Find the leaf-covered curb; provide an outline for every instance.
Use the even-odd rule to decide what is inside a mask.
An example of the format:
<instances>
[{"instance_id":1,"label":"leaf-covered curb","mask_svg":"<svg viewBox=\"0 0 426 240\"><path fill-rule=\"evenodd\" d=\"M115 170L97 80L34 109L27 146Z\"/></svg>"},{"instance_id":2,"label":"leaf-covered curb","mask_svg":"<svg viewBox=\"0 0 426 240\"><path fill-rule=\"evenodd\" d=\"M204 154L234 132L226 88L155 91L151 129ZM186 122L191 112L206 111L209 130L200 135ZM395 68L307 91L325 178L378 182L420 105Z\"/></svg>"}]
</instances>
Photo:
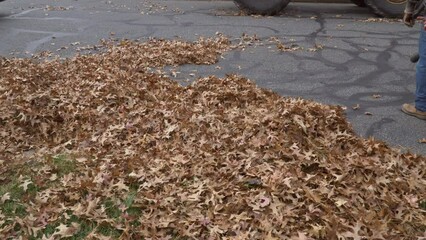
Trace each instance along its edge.
<instances>
[{"instance_id":1,"label":"leaf-covered curb","mask_svg":"<svg viewBox=\"0 0 426 240\"><path fill-rule=\"evenodd\" d=\"M117 45L110 45L105 53L74 57L66 60L35 61L27 59L0 59L0 174L0 238L5 239L13 238L36 239L45 238L96 239L111 238L136 239L419 239L426 236L426 211L423 206L426 195L425 157L401 153L374 139L363 139L354 134L340 107L325 105L301 99L286 98L259 87L243 77L231 75L221 79L213 76L200 79L185 88L161 74L153 73L152 68L166 65L215 63L220 54L231 47L226 37L203 39L196 42L153 40L143 43L124 41Z\"/></svg>"}]
</instances>

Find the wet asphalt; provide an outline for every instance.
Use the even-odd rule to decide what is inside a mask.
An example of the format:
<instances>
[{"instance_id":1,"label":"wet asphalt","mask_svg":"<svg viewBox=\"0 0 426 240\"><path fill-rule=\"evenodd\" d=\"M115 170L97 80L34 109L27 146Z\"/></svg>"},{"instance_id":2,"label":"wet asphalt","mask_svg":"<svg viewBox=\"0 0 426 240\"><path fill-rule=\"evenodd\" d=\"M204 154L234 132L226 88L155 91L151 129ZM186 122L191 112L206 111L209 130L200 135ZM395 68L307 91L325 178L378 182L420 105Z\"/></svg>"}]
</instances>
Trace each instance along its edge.
<instances>
[{"instance_id":1,"label":"wet asphalt","mask_svg":"<svg viewBox=\"0 0 426 240\"><path fill-rule=\"evenodd\" d=\"M426 121L405 115L400 110L401 104L413 102L415 86L415 65L409 61L410 55L417 53L418 28L410 29L397 20L378 19L367 9L348 4L291 3L281 15L273 17L251 16L242 16L231 1L140 1L132 0L110 1L82 0L43 1L39 0L8 0L0 3L0 57L29 57L33 54L48 50L65 57L74 56L77 50L84 50L85 46L98 44L100 39L146 39L150 37L195 40L201 36L210 37L222 32L237 44L244 34L258 39L245 48L227 52L217 64L209 66L184 65L177 68L180 73L175 79L184 85L200 76L212 75L223 76L229 73L235 73L248 77L261 87L270 89L284 96L300 97L328 104L340 105L347 108L346 114L356 133L363 137L372 137L387 142L390 146L421 154L426 154L426 144L419 143L420 139L426 138ZM287 46L300 48L296 51L283 52L278 49L276 39Z\"/></svg>"}]
</instances>

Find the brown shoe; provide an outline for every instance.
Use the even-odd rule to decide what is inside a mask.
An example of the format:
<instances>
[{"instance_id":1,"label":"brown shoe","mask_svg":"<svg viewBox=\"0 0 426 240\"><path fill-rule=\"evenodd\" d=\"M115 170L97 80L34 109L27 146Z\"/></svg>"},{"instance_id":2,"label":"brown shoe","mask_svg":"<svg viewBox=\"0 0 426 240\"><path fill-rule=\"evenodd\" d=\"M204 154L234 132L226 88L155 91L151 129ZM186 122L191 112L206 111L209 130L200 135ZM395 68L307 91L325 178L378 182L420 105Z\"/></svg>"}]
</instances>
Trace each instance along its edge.
<instances>
[{"instance_id":1,"label":"brown shoe","mask_svg":"<svg viewBox=\"0 0 426 240\"><path fill-rule=\"evenodd\" d=\"M417 110L413 104L403 104L402 107L402 111L407 114L418 118L421 119L426 120L426 112L421 111Z\"/></svg>"}]
</instances>

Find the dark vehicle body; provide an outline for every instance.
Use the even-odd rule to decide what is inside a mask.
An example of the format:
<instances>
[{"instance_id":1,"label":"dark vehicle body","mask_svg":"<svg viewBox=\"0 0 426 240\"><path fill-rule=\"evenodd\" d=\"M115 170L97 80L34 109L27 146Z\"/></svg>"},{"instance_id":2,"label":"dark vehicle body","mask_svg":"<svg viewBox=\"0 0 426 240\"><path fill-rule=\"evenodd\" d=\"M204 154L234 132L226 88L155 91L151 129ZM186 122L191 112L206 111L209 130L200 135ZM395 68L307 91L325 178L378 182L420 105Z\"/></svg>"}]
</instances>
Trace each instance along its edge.
<instances>
[{"instance_id":1,"label":"dark vehicle body","mask_svg":"<svg viewBox=\"0 0 426 240\"><path fill-rule=\"evenodd\" d=\"M407 0L349 0L360 7L367 7L377 15L381 17L389 17L393 18L402 16ZM290 0L234 0L234 3L242 10L251 14L274 15L278 13L284 9L290 2Z\"/></svg>"}]
</instances>

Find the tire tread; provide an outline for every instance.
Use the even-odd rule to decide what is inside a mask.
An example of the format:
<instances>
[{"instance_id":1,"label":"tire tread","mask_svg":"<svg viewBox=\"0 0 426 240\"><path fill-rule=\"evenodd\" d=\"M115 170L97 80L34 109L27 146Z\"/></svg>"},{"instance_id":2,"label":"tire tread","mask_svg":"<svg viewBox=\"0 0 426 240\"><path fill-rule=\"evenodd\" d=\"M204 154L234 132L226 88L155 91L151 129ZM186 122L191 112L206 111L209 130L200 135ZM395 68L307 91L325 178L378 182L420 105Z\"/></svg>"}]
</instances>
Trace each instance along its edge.
<instances>
[{"instance_id":1,"label":"tire tread","mask_svg":"<svg viewBox=\"0 0 426 240\"><path fill-rule=\"evenodd\" d=\"M233 0L239 9L249 14L253 14L268 15L272 16L273 15L277 15L289 4L290 0L284 0L279 3L281 4L277 4L274 8L269 8L271 9L261 11L254 9L251 8L244 3L244 0Z\"/></svg>"},{"instance_id":2,"label":"tire tread","mask_svg":"<svg viewBox=\"0 0 426 240\"><path fill-rule=\"evenodd\" d=\"M399 14L392 13L381 10L384 8L378 6L379 4L377 0L365 0L366 5L378 16L381 17L393 18L402 17L403 11ZM404 6L406 5L402 4L400 4Z\"/></svg>"}]
</instances>

